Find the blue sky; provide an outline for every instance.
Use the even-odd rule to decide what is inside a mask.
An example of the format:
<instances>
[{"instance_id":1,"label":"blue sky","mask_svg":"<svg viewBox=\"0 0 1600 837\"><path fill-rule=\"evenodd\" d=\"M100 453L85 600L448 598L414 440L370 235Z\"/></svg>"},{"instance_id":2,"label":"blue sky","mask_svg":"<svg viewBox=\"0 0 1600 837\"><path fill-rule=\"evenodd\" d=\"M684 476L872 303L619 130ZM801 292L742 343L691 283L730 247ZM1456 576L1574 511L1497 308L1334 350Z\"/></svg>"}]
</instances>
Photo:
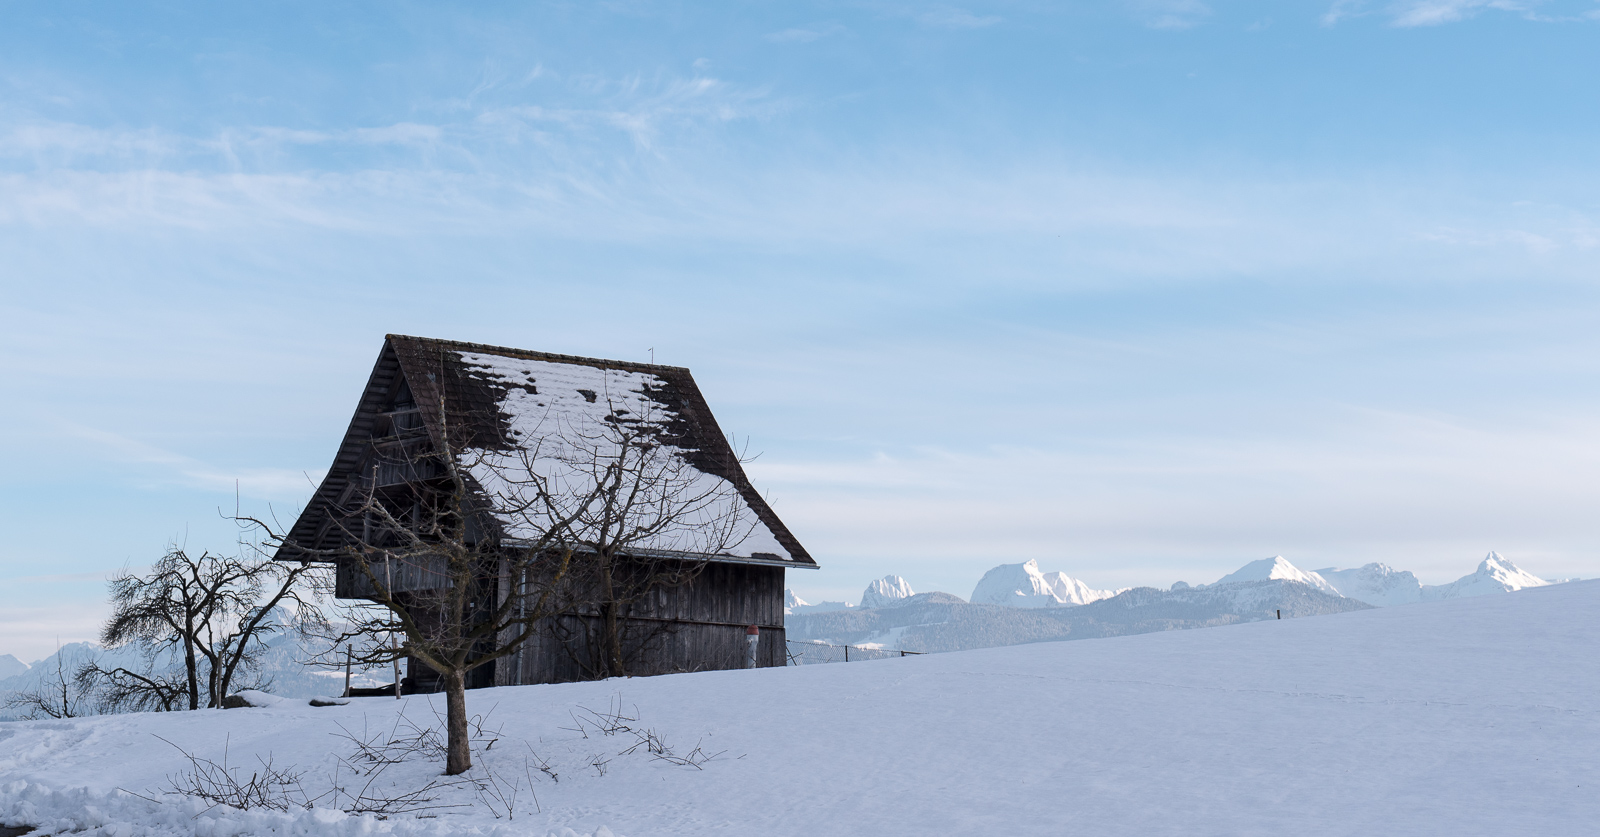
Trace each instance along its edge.
<instances>
[{"instance_id":1,"label":"blue sky","mask_svg":"<svg viewBox=\"0 0 1600 837\"><path fill-rule=\"evenodd\" d=\"M1592 2L1177 2L1090 3L374 4L0 3L0 421L11 448L0 504L0 649L31 660L95 632L107 571L148 563L170 542L226 551L235 539L218 508L292 514L327 464L387 331L679 365L692 368L723 424L761 453L751 475L826 569L789 580L807 598L850 598L885 572L964 596L987 567L1032 558L1098 586L1210 581L1252 559L1281 553L1304 568L1386 561L1436 584L1465 574L1492 548L1545 577L1596 575L1600 492L1600 94L1600 5Z\"/></svg>"}]
</instances>

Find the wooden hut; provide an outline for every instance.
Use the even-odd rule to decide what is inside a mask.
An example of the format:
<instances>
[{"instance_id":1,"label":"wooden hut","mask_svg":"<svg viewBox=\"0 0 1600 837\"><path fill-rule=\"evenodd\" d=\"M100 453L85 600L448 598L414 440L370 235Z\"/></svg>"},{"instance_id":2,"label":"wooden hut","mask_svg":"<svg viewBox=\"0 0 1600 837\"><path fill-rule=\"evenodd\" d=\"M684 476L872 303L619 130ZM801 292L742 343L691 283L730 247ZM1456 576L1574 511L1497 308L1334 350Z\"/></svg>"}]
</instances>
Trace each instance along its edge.
<instances>
[{"instance_id":1,"label":"wooden hut","mask_svg":"<svg viewBox=\"0 0 1600 837\"><path fill-rule=\"evenodd\" d=\"M748 536L716 553L673 551L671 543L654 550L695 569L686 583L660 587L632 605L626 617L635 627L629 674L651 674L745 667L748 625L758 627L757 666L786 664L783 600L786 568L814 569L817 565L751 485L687 368L593 359L426 338L388 335L330 469L278 552L280 560L304 560L335 555L353 539L346 511L354 499L372 490L399 491L426 479L429 459L452 447L449 434L463 432L531 450L541 442L540 434L645 413L672 432L672 449L698 478L725 486L737 513L749 516ZM581 610L553 617L518 652L473 671L470 687L572 681L595 675L585 666L584 623L595 615ZM336 596L347 599L374 598L365 576L336 557ZM409 662L407 683L412 691L432 691L436 675L413 659ZM392 580L395 591L428 585L424 574Z\"/></svg>"}]
</instances>

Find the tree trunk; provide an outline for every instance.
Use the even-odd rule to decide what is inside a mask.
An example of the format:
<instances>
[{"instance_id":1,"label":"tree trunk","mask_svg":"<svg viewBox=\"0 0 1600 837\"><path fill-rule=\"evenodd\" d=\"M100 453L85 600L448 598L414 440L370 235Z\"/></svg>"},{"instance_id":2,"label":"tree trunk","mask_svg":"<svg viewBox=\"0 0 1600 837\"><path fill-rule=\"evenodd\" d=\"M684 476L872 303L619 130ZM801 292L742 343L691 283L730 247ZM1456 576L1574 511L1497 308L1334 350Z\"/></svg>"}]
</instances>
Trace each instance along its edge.
<instances>
[{"instance_id":1,"label":"tree trunk","mask_svg":"<svg viewBox=\"0 0 1600 837\"><path fill-rule=\"evenodd\" d=\"M443 674L447 703L447 758L446 775L459 775L471 769L470 745L465 700L465 671L453 670Z\"/></svg>"},{"instance_id":2,"label":"tree trunk","mask_svg":"<svg viewBox=\"0 0 1600 837\"><path fill-rule=\"evenodd\" d=\"M604 599L601 607L602 617L601 653L603 657L607 676L620 677L625 675L622 657L619 616L611 564L609 558L603 558L601 568L602 594Z\"/></svg>"},{"instance_id":3,"label":"tree trunk","mask_svg":"<svg viewBox=\"0 0 1600 837\"><path fill-rule=\"evenodd\" d=\"M197 662L196 655L191 636L184 636L185 656L189 703L189 710L197 710L199 706Z\"/></svg>"}]
</instances>

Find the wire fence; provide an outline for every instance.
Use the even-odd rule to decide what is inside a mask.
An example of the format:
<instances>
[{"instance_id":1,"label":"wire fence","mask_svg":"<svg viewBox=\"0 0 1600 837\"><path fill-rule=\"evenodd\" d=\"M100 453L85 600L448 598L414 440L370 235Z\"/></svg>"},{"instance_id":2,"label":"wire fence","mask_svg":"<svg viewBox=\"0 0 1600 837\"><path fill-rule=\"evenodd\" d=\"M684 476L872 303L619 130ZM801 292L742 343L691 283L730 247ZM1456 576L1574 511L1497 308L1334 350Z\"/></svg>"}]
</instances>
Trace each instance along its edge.
<instances>
[{"instance_id":1,"label":"wire fence","mask_svg":"<svg viewBox=\"0 0 1600 837\"><path fill-rule=\"evenodd\" d=\"M925 653L912 651L844 645L836 645L820 642L797 640L787 640L788 665L792 666L828 663L851 662L918 655Z\"/></svg>"}]
</instances>

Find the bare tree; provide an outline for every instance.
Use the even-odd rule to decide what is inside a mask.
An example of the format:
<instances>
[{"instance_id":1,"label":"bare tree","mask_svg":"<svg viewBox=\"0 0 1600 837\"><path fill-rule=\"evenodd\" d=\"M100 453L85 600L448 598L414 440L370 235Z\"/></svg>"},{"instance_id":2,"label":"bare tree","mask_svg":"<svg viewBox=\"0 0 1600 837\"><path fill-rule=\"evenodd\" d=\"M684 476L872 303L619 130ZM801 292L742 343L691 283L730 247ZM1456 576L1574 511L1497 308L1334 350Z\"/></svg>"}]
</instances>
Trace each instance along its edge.
<instances>
[{"instance_id":1,"label":"bare tree","mask_svg":"<svg viewBox=\"0 0 1600 837\"><path fill-rule=\"evenodd\" d=\"M727 481L702 474L671 446L663 424L614 405L597 428L553 418L537 427L504 429L498 437L484 438L484 421L452 427L441 403L442 431L422 445L376 438L361 490L341 507L333 522L342 530L342 547L310 551L290 542L276 527L256 520L267 541L300 556L338 563L347 596L372 603L349 610L349 628L334 638L367 666L407 657L438 673L446 696L447 774L456 775L471 768L465 696L469 673L511 655L564 614L598 616L599 638L583 638L603 653L595 668L600 675L626 673L622 639L632 603L650 591L691 580L708 555L740 542L753 524L740 516L736 492Z\"/></svg>"},{"instance_id":2,"label":"bare tree","mask_svg":"<svg viewBox=\"0 0 1600 837\"><path fill-rule=\"evenodd\" d=\"M373 477L355 502L344 508L338 524L344 529L346 545L336 550L305 554L337 562L369 604L346 608L343 629L333 636L332 648L343 646L364 667L410 657L440 675L446 696L446 774L455 776L471 768L465 689L469 673L517 651L538 622L571 605L566 589L574 552L561 536L570 521L558 520L520 541L497 536L501 526L467 469L474 456L447 451L399 454L385 463L417 476L382 488ZM275 526L256 520L268 543L293 546Z\"/></svg>"},{"instance_id":3,"label":"bare tree","mask_svg":"<svg viewBox=\"0 0 1600 837\"><path fill-rule=\"evenodd\" d=\"M286 628L269 621L277 608L292 608L300 625L316 625L323 617L306 581L323 569L308 563L292 564L241 557L218 556L207 551L194 558L181 548L172 547L142 576L125 570L109 582L113 611L101 633L102 643L112 648L136 644L142 649L147 671L138 672L122 667L104 669L93 663L80 671L80 682L102 684L116 709L194 709L221 706L236 680L252 671L269 635Z\"/></svg>"},{"instance_id":4,"label":"bare tree","mask_svg":"<svg viewBox=\"0 0 1600 837\"><path fill-rule=\"evenodd\" d=\"M20 711L20 717L27 719L53 718L57 719L99 714L92 692L79 683L68 672L64 653L58 644L55 670L52 676L42 677L34 687L9 694L5 701L7 708Z\"/></svg>"}]
</instances>

